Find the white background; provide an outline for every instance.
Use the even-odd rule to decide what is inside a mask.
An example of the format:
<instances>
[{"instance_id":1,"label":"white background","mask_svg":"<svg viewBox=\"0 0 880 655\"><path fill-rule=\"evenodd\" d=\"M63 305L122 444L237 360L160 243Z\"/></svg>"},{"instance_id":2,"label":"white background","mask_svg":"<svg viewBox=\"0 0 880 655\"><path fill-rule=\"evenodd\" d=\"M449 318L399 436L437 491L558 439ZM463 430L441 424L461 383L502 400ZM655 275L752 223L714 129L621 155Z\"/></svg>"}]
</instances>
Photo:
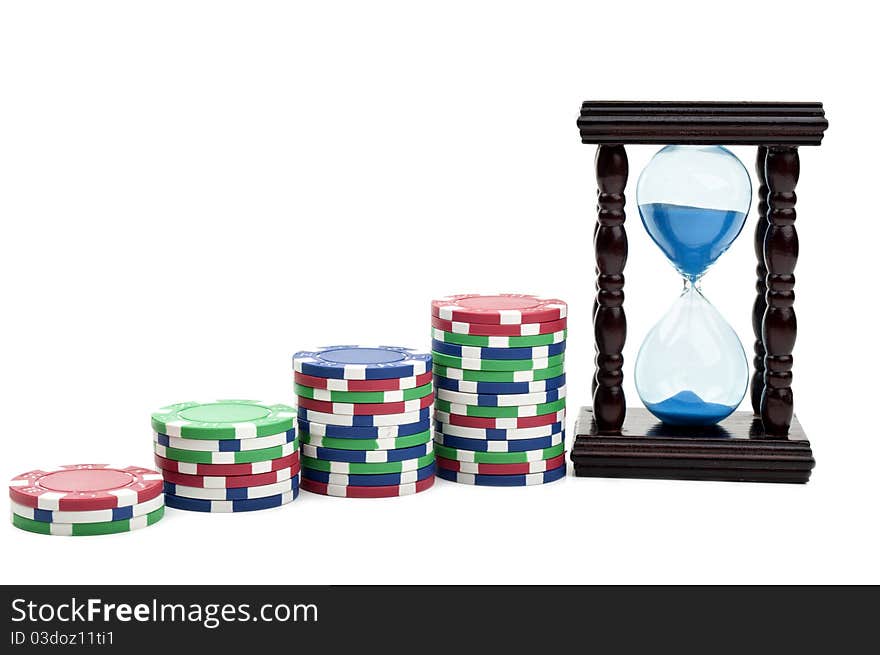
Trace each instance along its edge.
<instances>
[{"instance_id":1,"label":"white background","mask_svg":"<svg viewBox=\"0 0 880 655\"><path fill-rule=\"evenodd\" d=\"M0 218L2 222L2 474L6 479L30 469L91 460L151 465L150 410L178 400L241 396L292 402L290 355L297 350L328 343L395 343L429 347L429 299L463 291L513 291L558 296L570 302L569 383L571 407L587 403L592 361L593 146L580 145L574 122L583 99L821 100L832 123L822 148L802 148L798 211L801 256L797 271L796 410L812 441L818 465L808 486L587 479L570 478L542 488L477 488L439 481L430 493L376 502L307 495L285 508L236 516L172 512L157 526L125 535L86 539L50 538L3 528L0 579L8 583L116 583L879 582L877 514L876 291L877 215L871 195L876 188L876 35L862 3L836 2L820 11L801 2L488 3L336 2L113 2L2 3L0 14ZM640 340L676 297L680 281L640 226L634 204L635 179L655 148L632 147L628 228L626 388L630 404L638 404L630 374ZM707 277L703 288L750 349L754 267L752 214L742 236ZM753 148L733 149L753 169Z\"/></svg>"}]
</instances>

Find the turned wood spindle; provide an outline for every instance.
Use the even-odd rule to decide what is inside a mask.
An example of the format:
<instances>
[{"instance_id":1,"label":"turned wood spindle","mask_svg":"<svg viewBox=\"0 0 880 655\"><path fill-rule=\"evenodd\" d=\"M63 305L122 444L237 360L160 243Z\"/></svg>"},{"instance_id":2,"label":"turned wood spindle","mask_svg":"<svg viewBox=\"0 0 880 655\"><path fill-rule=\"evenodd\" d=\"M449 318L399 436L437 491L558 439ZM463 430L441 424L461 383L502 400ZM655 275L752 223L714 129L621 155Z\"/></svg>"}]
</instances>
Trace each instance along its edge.
<instances>
[{"instance_id":1,"label":"turned wood spindle","mask_svg":"<svg viewBox=\"0 0 880 655\"><path fill-rule=\"evenodd\" d=\"M764 375L765 383L760 405L760 413L765 432L769 435L783 436L787 434L793 417L792 367L793 361L792 352L796 341L797 323L794 308L795 267L799 248L796 227L796 196L795 189L799 175L799 157L797 148L789 146L770 146L767 153L765 168L765 176L768 189L767 202L767 231L764 241L764 258L767 269L766 309L763 318L762 337L766 353L764 360L765 371Z\"/></svg>"},{"instance_id":2,"label":"turned wood spindle","mask_svg":"<svg viewBox=\"0 0 880 655\"><path fill-rule=\"evenodd\" d=\"M595 169L598 186L598 208L594 242L597 273L597 290L594 317L594 331L596 348L593 402L594 417L599 431L606 434L620 433L626 412L622 370L623 360L622 352L626 338L626 319L623 306L624 296L624 271L628 249L625 227L625 191L628 175L628 160L624 145L598 145L595 161Z\"/></svg>"},{"instance_id":3,"label":"turned wood spindle","mask_svg":"<svg viewBox=\"0 0 880 655\"><path fill-rule=\"evenodd\" d=\"M766 301L766 280L767 270L764 258L764 242L768 226L767 219L767 199L768 189L766 184L765 171L767 152L767 147L759 146L757 150L756 171L759 183L758 192L757 217L754 239L754 247L758 263L756 269L756 296L753 307L752 320L753 331L755 336L754 349L754 373L751 380L750 397L754 415L759 416L761 412L760 407L764 386L764 358L766 354L762 335L764 314L767 306Z\"/></svg>"}]
</instances>

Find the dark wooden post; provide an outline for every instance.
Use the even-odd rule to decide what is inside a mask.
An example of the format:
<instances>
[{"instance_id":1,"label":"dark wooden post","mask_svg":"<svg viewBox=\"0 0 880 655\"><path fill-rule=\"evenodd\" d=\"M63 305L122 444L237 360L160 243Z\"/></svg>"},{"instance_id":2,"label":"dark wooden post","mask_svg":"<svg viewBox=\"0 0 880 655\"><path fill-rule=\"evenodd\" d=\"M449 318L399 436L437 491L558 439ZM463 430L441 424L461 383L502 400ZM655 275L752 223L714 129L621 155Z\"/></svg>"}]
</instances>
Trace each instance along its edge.
<instances>
[{"instance_id":1,"label":"dark wooden post","mask_svg":"<svg viewBox=\"0 0 880 655\"><path fill-rule=\"evenodd\" d=\"M797 323L794 308L795 267L799 248L797 232L795 227L796 211L796 198L795 189L799 175L799 155L796 147L771 146L768 150L765 168L765 176L768 189L767 204L767 231L764 243L764 258L767 269L767 306L763 319L762 336L765 349L765 384L760 406L761 419L767 434L781 436L788 434L793 415L792 370L793 359L792 354L796 339Z\"/></svg>"},{"instance_id":2,"label":"dark wooden post","mask_svg":"<svg viewBox=\"0 0 880 655\"><path fill-rule=\"evenodd\" d=\"M619 434L625 418L626 404L622 383L623 349L626 338L626 319L624 309L624 269L629 248L625 229L625 189L628 177L628 158L623 144L598 145L595 161L595 168L598 187L598 214L594 240L597 274L597 290L594 317L594 330L596 350L595 361L595 381L593 395L593 407L598 430L604 434Z\"/></svg>"},{"instance_id":3,"label":"dark wooden post","mask_svg":"<svg viewBox=\"0 0 880 655\"><path fill-rule=\"evenodd\" d=\"M754 351L754 372L751 383L750 392L751 403L754 415L759 417L761 412L760 407L764 386L764 357L766 353L762 335L764 314L767 306L766 301L766 280L767 270L764 258L764 242L767 230L767 199L768 189L766 183L765 172L767 149L764 145L757 148L756 171L759 183L758 192L757 217L754 239L754 246L757 259L756 276L756 296L753 308L752 319L753 331L755 336Z\"/></svg>"}]
</instances>

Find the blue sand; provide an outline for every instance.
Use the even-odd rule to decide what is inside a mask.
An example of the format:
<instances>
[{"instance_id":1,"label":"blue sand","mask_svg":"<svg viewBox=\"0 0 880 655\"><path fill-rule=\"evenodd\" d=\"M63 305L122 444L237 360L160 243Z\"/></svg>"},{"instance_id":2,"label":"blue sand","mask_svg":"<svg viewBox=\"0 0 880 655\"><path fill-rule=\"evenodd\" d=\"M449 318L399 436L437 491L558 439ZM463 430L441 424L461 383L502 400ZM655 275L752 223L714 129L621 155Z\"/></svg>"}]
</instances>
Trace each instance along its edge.
<instances>
[{"instance_id":1,"label":"blue sand","mask_svg":"<svg viewBox=\"0 0 880 655\"><path fill-rule=\"evenodd\" d=\"M700 276L720 255L726 251L741 231L746 217L745 213L732 210L719 210L663 203L639 204L640 215L648 233L681 273L693 280Z\"/></svg>"},{"instance_id":2,"label":"blue sand","mask_svg":"<svg viewBox=\"0 0 880 655\"><path fill-rule=\"evenodd\" d=\"M686 390L680 392L669 398L658 403L645 403L648 410L663 422L671 425L690 426L706 426L713 425L729 416L737 407L703 401L698 395L691 391Z\"/></svg>"}]
</instances>

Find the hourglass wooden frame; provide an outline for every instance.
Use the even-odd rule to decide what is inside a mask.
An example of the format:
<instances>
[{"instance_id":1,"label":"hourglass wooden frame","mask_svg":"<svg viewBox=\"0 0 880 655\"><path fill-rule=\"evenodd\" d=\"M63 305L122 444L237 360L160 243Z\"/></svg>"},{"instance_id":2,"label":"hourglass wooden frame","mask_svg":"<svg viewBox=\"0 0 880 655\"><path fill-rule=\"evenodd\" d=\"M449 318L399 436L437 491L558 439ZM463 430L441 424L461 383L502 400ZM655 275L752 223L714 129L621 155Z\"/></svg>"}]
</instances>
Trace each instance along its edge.
<instances>
[{"instance_id":1,"label":"hourglass wooden frame","mask_svg":"<svg viewBox=\"0 0 880 655\"><path fill-rule=\"evenodd\" d=\"M689 102L584 102L582 106L578 124L582 143L597 145L595 168L598 190L598 218L594 231L596 294L593 309L595 348L595 374L592 386L592 407L582 407L576 426L576 439L570 456L577 476L807 483L815 463L810 445L793 410L792 367L797 325L794 307L794 270L798 255L795 188L799 177L799 146L819 146L828 125L821 103ZM624 272L628 248L625 226L625 192L629 171L625 146L638 144L671 145L757 145L756 169L759 185L754 244L758 262L755 300L751 319L756 340L750 396L753 413L738 411L710 428L671 427L659 422L646 408L626 407L623 387L623 352L627 331L624 307Z\"/></svg>"}]
</instances>

